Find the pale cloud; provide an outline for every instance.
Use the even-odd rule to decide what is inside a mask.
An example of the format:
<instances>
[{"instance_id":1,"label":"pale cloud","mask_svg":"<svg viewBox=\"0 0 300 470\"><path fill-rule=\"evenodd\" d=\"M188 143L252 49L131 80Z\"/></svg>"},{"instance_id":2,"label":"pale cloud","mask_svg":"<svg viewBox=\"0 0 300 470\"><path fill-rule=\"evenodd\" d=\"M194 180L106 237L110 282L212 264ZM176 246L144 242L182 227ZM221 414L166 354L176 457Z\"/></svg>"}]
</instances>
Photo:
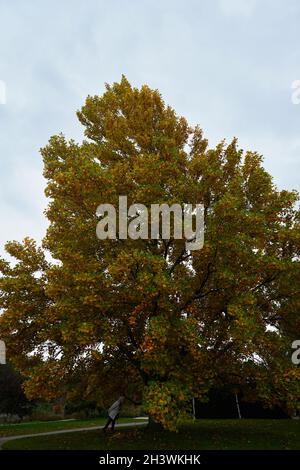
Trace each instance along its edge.
<instances>
[{"instance_id":1,"label":"pale cloud","mask_svg":"<svg viewBox=\"0 0 300 470\"><path fill-rule=\"evenodd\" d=\"M200 123L212 146L223 138L230 140L237 135L242 148L256 150L265 156L265 165L279 187L300 189L300 149L299 145L300 105L291 104L292 82L300 79L300 50L298 45L300 12L300 3L296 0L279 1L263 0L188 0L165 0L159 3L148 0L86 0L46 0L39 2L34 0L7 2L0 0L0 79L5 83L7 96L6 104L0 105L0 215L1 219L0 252L3 252L3 243L9 239L21 239L27 235L41 239L47 225L43 212L47 202L43 194L45 183L42 177L42 164L38 149L45 145L51 135L63 132L66 136L81 141L82 131L75 114L88 94L101 94L104 90L104 83L119 80L123 72L135 87L145 83L160 90L166 102L195 124Z\"/></svg>"},{"instance_id":2,"label":"pale cloud","mask_svg":"<svg viewBox=\"0 0 300 470\"><path fill-rule=\"evenodd\" d=\"M2 80L0 80L0 105L5 105L6 103L7 96L6 87L6 83Z\"/></svg>"},{"instance_id":3,"label":"pale cloud","mask_svg":"<svg viewBox=\"0 0 300 470\"><path fill-rule=\"evenodd\" d=\"M21 162L7 174L7 180L2 182L0 194L1 196L1 224L0 239L1 251L3 254L3 248L6 242L10 240L16 240L20 241L29 236L33 236L40 243L45 233L47 226L47 221L43 214L45 208L47 203L44 193L45 181L42 176L42 168L36 168L32 166L27 166L25 162Z\"/></svg>"},{"instance_id":4,"label":"pale cloud","mask_svg":"<svg viewBox=\"0 0 300 470\"><path fill-rule=\"evenodd\" d=\"M257 6L258 2L257 0L219 0L219 4L221 12L226 16L230 16L249 17L253 15L254 11Z\"/></svg>"}]
</instances>

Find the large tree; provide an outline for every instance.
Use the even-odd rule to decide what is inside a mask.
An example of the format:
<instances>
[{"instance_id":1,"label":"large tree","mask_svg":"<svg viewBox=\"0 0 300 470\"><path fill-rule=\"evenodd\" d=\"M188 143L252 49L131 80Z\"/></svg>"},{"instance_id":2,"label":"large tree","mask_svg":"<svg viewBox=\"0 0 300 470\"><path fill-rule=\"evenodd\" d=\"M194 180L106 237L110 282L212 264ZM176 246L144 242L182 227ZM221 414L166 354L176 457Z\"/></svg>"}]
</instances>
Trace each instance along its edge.
<instances>
[{"instance_id":1,"label":"large tree","mask_svg":"<svg viewBox=\"0 0 300 470\"><path fill-rule=\"evenodd\" d=\"M193 397L203 398L211 387L222 384L252 385L258 397L268 404L281 404L288 408L300 408L300 371L292 364L289 351L292 341L300 337L300 248L298 194L294 191L279 191L262 165L262 157L255 152L239 150L236 139L227 145L224 140L214 148L210 148L199 127L193 128L170 107L165 105L159 93L146 86L133 89L124 76L119 84L107 85L103 96L88 97L78 116L85 129L86 140L79 144L60 135L52 137L42 152L49 204L46 213L50 224L41 249L31 240L7 243L6 250L18 260L12 265L2 259L0 337L6 340L9 358L27 375L26 390L29 397L51 397L75 395L77 390L86 398L98 393L104 402L114 393L123 393L135 401L141 401L153 419L174 430L178 418ZM108 202L118 207L119 195L127 195L129 204L142 203L149 207L155 203L203 203L205 211L205 241L202 249L187 252L184 239L130 239L100 240L96 237L97 205ZM50 252L53 261L46 261L45 250Z\"/></svg>"}]
</instances>

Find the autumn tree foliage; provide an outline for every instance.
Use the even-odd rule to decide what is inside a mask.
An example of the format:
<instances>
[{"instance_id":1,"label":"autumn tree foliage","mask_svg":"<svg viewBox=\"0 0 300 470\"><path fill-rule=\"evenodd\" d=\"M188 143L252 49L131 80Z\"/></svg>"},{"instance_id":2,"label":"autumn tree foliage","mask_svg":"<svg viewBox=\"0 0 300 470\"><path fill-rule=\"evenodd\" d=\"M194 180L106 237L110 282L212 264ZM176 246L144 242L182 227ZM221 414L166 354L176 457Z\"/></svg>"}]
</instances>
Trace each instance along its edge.
<instances>
[{"instance_id":1,"label":"autumn tree foliage","mask_svg":"<svg viewBox=\"0 0 300 470\"><path fill-rule=\"evenodd\" d=\"M124 76L120 82L107 86L103 96L88 97L78 116L85 133L85 140L79 144L60 135L52 137L42 151L49 204L46 211L49 227L41 248L29 237L22 242L8 242L6 249L16 262L1 260L0 337L6 340L9 358L27 378L25 388L29 398L86 397L97 396L100 403L109 403L113 394L121 393L140 403L155 421L175 430L178 419L190 405L192 397L203 399L212 387L231 383L255 391L256 396L268 405L279 404L289 409L300 409L300 371L290 360L291 341L300 337L300 244L298 194L294 191L279 191L262 165L262 158L256 152L239 150L236 139L227 145L224 140L214 148L210 148L199 127L192 127L170 107L165 105L159 92L148 87L133 88ZM155 203L203 203L205 210L205 242L202 250L186 251L185 240L131 240L98 240L95 231L97 223L96 208L100 203L112 203L117 209L119 195L128 195L128 205L139 202L149 207Z\"/></svg>"}]
</instances>

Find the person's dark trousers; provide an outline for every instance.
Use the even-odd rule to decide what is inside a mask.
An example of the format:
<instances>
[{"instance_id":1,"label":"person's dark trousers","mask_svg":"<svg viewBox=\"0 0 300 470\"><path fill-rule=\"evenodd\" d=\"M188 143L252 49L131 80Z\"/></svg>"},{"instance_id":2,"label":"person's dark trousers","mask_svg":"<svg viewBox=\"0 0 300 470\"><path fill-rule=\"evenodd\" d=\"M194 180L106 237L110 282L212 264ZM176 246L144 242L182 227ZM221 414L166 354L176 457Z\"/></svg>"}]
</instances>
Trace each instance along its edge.
<instances>
[{"instance_id":1,"label":"person's dark trousers","mask_svg":"<svg viewBox=\"0 0 300 470\"><path fill-rule=\"evenodd\" d=\"M111 426L112 431L114 431L115 421L116 420L109 417L103 429L105 431L108 427L110 423L112 423Z\"/></svg>"},{"instance_id":2,"label":"person's dark trousers","mask_svg":"<svg viewBox=\"0 0 300 470\"><path fill-rule=\"evenodd\" d=\"M114 418L116 419L112 419L111 417L108 417L108 419L103 429L103 431L107 431L106 430L111 422L111 428L114 433L114 431L115 423L117 418L118 418L119 415L118 415Z\"/></svg>"}]
</instances>

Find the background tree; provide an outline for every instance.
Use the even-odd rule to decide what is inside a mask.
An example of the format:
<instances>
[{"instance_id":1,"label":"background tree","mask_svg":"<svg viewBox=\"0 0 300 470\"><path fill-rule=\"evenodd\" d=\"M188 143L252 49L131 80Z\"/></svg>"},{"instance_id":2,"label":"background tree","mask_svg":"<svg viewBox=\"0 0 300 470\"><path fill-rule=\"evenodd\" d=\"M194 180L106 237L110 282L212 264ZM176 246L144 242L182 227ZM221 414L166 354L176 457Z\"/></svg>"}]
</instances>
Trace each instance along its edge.
<instances>
[{"instance_id":1,"label":"background tree","mask_svg":"<svg viewBox=\"0 0 300 470\"><path fill-rule=\"evenodd\" d=\"M35 405L34 402L30 402L27 398L22 388L23 378L20 374L13 369L9 364L5 364L0 366L0 414L17 415L21 419L26 415L30 414Z\"/></svg>"},{"instance_id":2,"label":"background tree","mask_svg":"<svg viewBox=\"0 0 300 470\"><path fill-rule=\"evenodd\" d=\"M8 343L8 353L29 378L25 384L28 397L42 396L47 398L74 393L74 382L83 386L87 396L97 390L110 401L112 393L124 393L143 403L152 419L174 430L178 419L192 397L202 399L213 386L228 383L243 383L252 379L259 398L267 403L299 408L300 374L287 353L293 339L300 336L299 308L300 304L299 224L298 195L295 191L278 191L268 173L263 169L261 155L239 149L235 138L228 146L224 141L211 150L199 127L191 128L185 119L164 103L159 93L144 86L140 89L132 88L124 76L119 84L107 85L103 96L88 97L78 116L85 129L86 140L79 144L60 135L52 137L42 152L49 204L46 213L50 223L42 247L51 253L53 263L46 263L42 249L27 239L23 244L9 243L6 250L19 260L13 268L3 260L1 266L3 276L0 281L3 314L0 319L0 335ZM186 252L185 240L130 240L98 240L95 235L97 206L102 203L118 204L119 195L128 195L128 205L139 202L149 207L154 203L203 203L205 208L205 244L201 250Z\"/></svg>"}]
</instances>

